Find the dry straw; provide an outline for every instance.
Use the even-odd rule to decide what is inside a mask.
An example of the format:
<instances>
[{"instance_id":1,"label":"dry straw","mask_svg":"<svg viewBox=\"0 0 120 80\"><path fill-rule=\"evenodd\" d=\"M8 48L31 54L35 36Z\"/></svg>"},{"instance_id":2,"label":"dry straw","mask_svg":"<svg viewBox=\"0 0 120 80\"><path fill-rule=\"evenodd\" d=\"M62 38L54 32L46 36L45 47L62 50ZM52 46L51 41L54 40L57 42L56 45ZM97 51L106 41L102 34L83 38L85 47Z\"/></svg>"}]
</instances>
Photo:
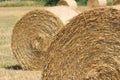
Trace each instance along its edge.
<instances>
[{"instance_id":1,"label":"dry straw","mask_svg":"<svg viewBox=\"0 0 120 80\"><path fill-rule=\"evenodd\" d=\"M58 6L60 7L43 8L45 9L35 10L28 13L17 22L14 28L12 38L12 48L13 52L15 55L18 61L22 67L22 68L26 70L26 69L31 70L42 70L46 62L47 62L46 59L48 57L46 53L48 48L50 45L53 39L53 38L58 31L69 22L70 19L78 14L72 9L68 7Z\"/></svg>"},{"instance_id":2,"label":"dry straw","mask_svg":"<svg viewBox=\"0 0 120 80\"><path fill-rule=\"evenodd\" d=\"M88 0L87 5L89 7L95 7L106 6L107 4L107 0Z\"/></svg>"},{"instance_id":3,"label":"dry straw","mask_svg":"<svg viewBox=\"0 0 120 80\"><path fill-rule=\"evenodd\" d=\"M77 6L77 4L75 0L60 0L57 4L57 6L64 6L62 5L67 6L74 8L78 7Z\"/></svg>"},{"instance_id":4,"label":"dry straw","mask_svg":"<svg viewBox=\"0 0 120 80\"><path fill-rule=\"evenodd\" d=\"M116 0L113 4L114 5L120 5L120 0Z\"/></svg>"},{"instance_id":5,"label":"dry straw","mask_svg":"<svg viewBox=\"0 0 120 80\"><path fill-rule=\"evenodd\" d=\"M48 51L51 52L48 54L49 58L49 62L44 71L43 72L43 76L42 80L120 80L120 33L120 12L118 9L106 7L104 8L100 8L83 12L84 13L81 13L70 21L56 36L54 41L52 43Z\"/></svg>"}]
</instances>

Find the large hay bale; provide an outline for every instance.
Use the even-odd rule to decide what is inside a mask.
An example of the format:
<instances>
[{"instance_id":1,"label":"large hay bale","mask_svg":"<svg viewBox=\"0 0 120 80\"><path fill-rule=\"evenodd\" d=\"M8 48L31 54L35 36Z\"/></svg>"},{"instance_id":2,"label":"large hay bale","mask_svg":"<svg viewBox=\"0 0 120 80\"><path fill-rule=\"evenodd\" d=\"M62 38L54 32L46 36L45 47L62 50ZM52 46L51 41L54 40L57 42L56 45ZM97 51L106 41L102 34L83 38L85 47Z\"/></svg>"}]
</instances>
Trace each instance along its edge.
<instances>
[{"instance_id":1,"label":"large hay bale","mask_svg":"<svg viewBox=\"0 0 120 80\"><path fill-rule=\"evenodd\" d=\"M47 56L46 52L52 41L55 34L64 26L68 23L70 19L78 14L77 12L76 12L72 9L68 7L58 6L60 7L43 8L45 9L35 10L28 13L17 22L14 28L12 38L12 48L13 52L15 55L18 61L22 67L23 69L34 70L42 70L46 62L46 58L50 56Z\"/></svg>"},{"instance_id":2,"label":"large hay bale","mask_svg":"<svg viewBox=\"0 0 120 80\"><path fill-rule=\"evenodd\" d=\"M81 13L70 21L56 36L56 38L52 43L48 51L51 52L47 55L49 55L49 62L44 71L43 70L43 75L42 80L120 80L120 11L116 9L107 7L105 8L100 8L83 12L84 13Z\"/></svg>"},{"instance_id":3,"label":"large hay bale","mask_svg":"<svg viewBox=\"0 0 120 80\"><path fill-rule=\"evenodd\" d=\"M116 0L114 3L113 1L113 5L120 5L120 0Z\"/></svg>"},{"instance_id":4,"label":"large hay bale","mask_svg":"<svg viewBox=\"0 0 120 80\"><path fill-rule=\"evenodd\" d=\"M90 7L95 7L106 6L107 4L107 0L88 0L87 2L87 6Z\"/></svg>"},{"instance_id":5,"label":"large hay bale","mask_svg":"<svg viewBox=\"0 0 120 80\"><path fill-rule=\"evenodd\" d=\"M77 7L77 4L75 0L60 0L57 4L57 6L67 6L75 8Z\"/></svg>"}]
</instances>

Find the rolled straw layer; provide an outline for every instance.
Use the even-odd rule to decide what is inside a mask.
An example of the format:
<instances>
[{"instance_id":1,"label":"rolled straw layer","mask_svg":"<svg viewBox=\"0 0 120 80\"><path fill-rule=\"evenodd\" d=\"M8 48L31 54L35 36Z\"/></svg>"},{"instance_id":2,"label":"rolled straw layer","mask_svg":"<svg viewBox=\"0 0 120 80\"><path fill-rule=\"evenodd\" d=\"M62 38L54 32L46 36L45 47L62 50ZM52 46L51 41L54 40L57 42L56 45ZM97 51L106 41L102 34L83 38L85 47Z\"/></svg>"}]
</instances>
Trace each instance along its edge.
<instances>
[{"instance_id":1,"label":"rolled straw layer","mask_svg":"<svg viewBox=\"0 0 120 80\"><path fill-rule=\"evenodd\" d=\"M71 7L76 8L77 6L77 2L74 0L60 0L57 4L57 6L64 6L62 5Z\"/></svg>"},{"instance_id":2,"label":"rolled straw layer","mask_svg":"<svg viewBox=\"0 0 120 80\"><path fill-rule=\"evenodd\" d=\"M54 7L41 9L32 11L28 13L17 22L14 28L12 38L12 48L13 52L15 55L18 61L22 67L22 68L26 70L26 69L31 70L42 70L46 62L46 58L49 57L46 53L47 50L51 43L53 39L53 38L58 31L67 23L68 23L71 18L77 15L77 13L73 10L72 9L67 7L60 6L58 7Z\"/></svg>"},{"instance_id":3,"label":"rolled straw layer","mask_svg":"<svg viewBox=\"0 0 120 80\"><path fill-rule=\"evenodd\" d=\"M120 5L120 0L116 0L113 4L114 5Z\"/></svg>"},{"instance_id":4,"label":"rolled straw layer","mask_svg":"<svg viewBox=\"0 0 120 80\"><path fill-rule=\"evenodd\" d=\"M52 43L48 51L50 51L49 56L49 62L44 71L42 80L119 80L120 78L120 36L120 11L116 9L107 7L103 8L100 8L83 12L84 13L81 13L69 22L56 36L56 38Z\"/></svg>"},{"instance_id":5,"label":"rolled straw layer","mask_svg":"<svg viewBox=\"0 0 120 80\"><path fill-rule=\"evenodd\" d=\"M107 0L88 0L87 5L89 7L95 7L106 6L107 4Z\"/></svg>"}]
</instances>

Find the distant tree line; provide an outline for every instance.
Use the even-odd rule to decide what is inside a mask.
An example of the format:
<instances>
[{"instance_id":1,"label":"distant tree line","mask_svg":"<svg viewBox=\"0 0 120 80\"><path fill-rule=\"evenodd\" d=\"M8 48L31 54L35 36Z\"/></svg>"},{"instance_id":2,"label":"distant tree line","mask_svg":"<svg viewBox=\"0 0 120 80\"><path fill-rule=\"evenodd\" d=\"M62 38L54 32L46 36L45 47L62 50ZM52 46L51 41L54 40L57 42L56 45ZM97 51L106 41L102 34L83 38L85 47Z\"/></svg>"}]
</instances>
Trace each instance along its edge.
<instances>
[{"instance_id":1,"label":"distant tree line","mask_svg":"<svg viewBox=\"0 0 120 80\"><path fill-rule=\"evenodd\" d=\"M35 1L39 2L44 1L46 3L45 6L51 6L56 5L56 3L60 0L0 0L1 1ZM87 4L87 0L76 0L78 4L82 5L86 5Z\"/></svg>"},{"instance_id":2,"label":"distant tree line","mask_svg":"<svg viewBox=\"0 0 120 80\"><path fill-rule=\"evenodd\" d=\"M60 0L44 0L46 3L46 5L54 5ZM76 2L80 5L86 5L87 4L87 0L76 0ZM38 1L42 1L40 0L35 0Z\"/></svg>"}]
</instances>

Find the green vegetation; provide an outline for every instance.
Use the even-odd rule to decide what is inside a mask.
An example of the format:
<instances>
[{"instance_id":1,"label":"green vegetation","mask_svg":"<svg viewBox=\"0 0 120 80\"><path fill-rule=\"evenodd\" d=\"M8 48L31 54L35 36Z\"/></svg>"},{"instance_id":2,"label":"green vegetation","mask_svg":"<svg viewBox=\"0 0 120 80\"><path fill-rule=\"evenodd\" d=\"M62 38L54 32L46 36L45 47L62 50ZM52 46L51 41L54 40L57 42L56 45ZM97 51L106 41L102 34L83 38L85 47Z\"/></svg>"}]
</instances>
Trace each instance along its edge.
<instances>
[{"instance_id":1,"label":"green vegetation","mask_svg":"<svg viewBox=\"0 0 120 80\"><path fill-rule=\"evenodd\" d=\"M27 6L44 6L45 4L45 2L43 1L38 1L40 2L34 1L4 1L0 2L0 7L14 7Z\"/></svg>"},{"instance_id":2,"label":"green vegetation","mask_svg":"<svg viewBox=\"0 0 120 80\"><path fill-rule=\"evenodd\" d=\"M26 6L55 6L59 0L0 0L0 7L13 7ZM76 1L79 6L83 6L87 5L87 1L89 0L76 0ZM116 1L114 0L108 0L108 5L112 5L113 1Z\"/></svg>"},{"instance_id":3,"label":"green vegetation","mask_svg":"<svg viewBox=\"0 0 120 80\"><path fill-rule=\"evenodd\" d=\"M55 6L59 0L11 0L13 1L7 0L0 0L0 7L14 7L27 6ZM79 6L80 5L86 5L87 4L87 0L76 0Z\"/></svg>"},{"instance_id":4,"label":"green vegetation","mask_svg":"<svg viewBox=\"0 0 120 80\"><path fill-rule=\"evenodd\" d=\"M113 2L108 2L107 5L112 5Z\"/></svg>"},{"instance_id":5,"label":"green vegetation","mask_svg":"<svg viewBox=\"0 0 120 80\"><path fill-rule=\"evenodd\" d=\"M87 5L87 0L76 0L78 4L78 5L82 5L83 6Z\"/></svg>"}]
</instances>

